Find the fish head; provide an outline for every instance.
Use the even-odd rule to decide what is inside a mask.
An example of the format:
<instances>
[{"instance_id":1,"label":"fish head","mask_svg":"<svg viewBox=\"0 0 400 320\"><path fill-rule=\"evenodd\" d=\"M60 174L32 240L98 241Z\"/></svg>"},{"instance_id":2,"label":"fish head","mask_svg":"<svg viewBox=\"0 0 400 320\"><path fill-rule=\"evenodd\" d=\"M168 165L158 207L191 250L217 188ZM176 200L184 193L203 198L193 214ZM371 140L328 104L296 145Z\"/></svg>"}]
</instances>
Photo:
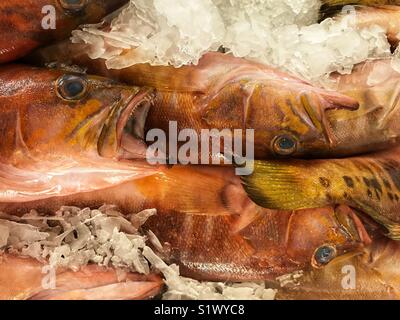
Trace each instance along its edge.
<instances>
[{"instance_id":1,"label":"fish head","mask_svg":"<svg viewBox=\"0 0 400 320\"><path fill-rule=\"evenodd\" d=\"M327 208L311 209L302 210L294 213L291 218L288 228L287 237L287 254L289 258L302 264L310 265L314 268L321 268L335 260L346 255L360 253L364 247L366 241L364 231L355 216L351 215L349 211L339 209L339 211L331 207Z\"/></svg>"},{"instance_id":2,"label":"fish head","mask_svg":"<svg viewBox=\"0 0 400 320\"><path fill-rule=\"evenodd\" d=\"M218 94L207 113L206 121L216 128L221 127L221 120L227 128L240 129L254 129L255 158L284 157L298 157L318 154L334 148L335 142L327 116L327 111L335 109L356 110L359 103L354 99L337 93L316 88L306 83L289 78L290 79L275 79L267 80L263 79L247 80L243 79L226 85ZM209 119L218 119L214 123Z\"/></svg>"},{"instance_id":3,"label":"fish head","mask_svg":"<svg viewBox=\"0 0 400 320\"><path fill-rule=\"evenodd\" d=\"M14 156L20 154L24 158L36 158L56 156L106 158L115 160L139 158L145 154L145 145L140 136L143 134L145 118L151 101L152 90L143 88L126 86L105 78L61 70L41 69L23 66L6 67L0 74L0 78L9 85L3 89L4 93L0 99L3 116L3 129L10 133L9 145L4 148L5 152L13 152Z\"/></svg>"}]
</instances>

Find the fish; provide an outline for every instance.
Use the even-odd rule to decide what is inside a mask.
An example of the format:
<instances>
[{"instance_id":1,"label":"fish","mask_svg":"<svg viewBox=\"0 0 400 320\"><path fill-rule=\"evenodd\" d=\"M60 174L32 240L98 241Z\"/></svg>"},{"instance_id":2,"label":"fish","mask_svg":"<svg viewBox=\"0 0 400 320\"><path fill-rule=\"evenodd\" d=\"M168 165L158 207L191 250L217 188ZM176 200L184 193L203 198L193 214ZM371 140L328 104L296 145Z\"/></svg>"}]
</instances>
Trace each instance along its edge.
<instances>
[{"instance_id":1,"label":"fish","mask_svg":"<svg viewBox=\"0 0 400 320\"><path fill-rule=\"evenodd\" d=\"M106 76L131 85L154 87L156 94L146 122L146 133L155 128L161 129L168 134L171 121L177 121L177 132L189 128L194 129L199 138L203 129L215 129L221 132L226 129L233 135L234 130L242 130L243 135L242 144L246 144L245 130L254 130L254 139L249 139L253 146L256 159L276 157L301 157L330 149L334 143L331 138L332 134L326 116L327 110L356 110L359 104L356 100L330 90L318 88L303 80L265 65L217 52L206 53L200 60L198 65L192 65L175 68L171 66L151 66L147 64L139 64L120 70L108 69L103 59L90 59L85 50L85 45L66 41L38 50L30 56L28 61L41 65L54 62L58 65L77 65L92 73Z\"/></svg>"},{"instance_id":2,"label":"fish","mask_svg":"<svg viewBox=\"0 0 400 320\"><path fill-rule=\"evenodd\" d=\"M149 102L152 98L152 89L126 86L105 78L85 74L40 68L23 65L5 65L0 68L0 132L2 139L0 146L0 202L22 202L56 195L69 194L99 189L133 178L152 174L157 170L156 166L150 166L146 160L146 146L140 137Z\"/></svg>"},{"instance_id":3,"label":"fish","mask_svg":"<svg viewBox=\"0 0 400 320\"><path fill-rule=\"evenodd\" d=\"M322 4L324 5L333 7L334 6L357 5L367 6L371 6L392 5L400 5L400 1L398 0L321 0Z\"/></svg>"},{"instance_id":4,"label":"fish","mask_svg":"<svg viewBox=\"0 0 400 320\"><path fill-rule=\"evenodd\" d=\"M157 209L157 215L150 218L142 228L146 232L152 231L165 248L162 253L168 263L177 263L180 267L181 275L201 280L220 281L269 281L274 282L276 277L299 270L322 268L335 258L350 252L356 252L371 241L362 223L352 211L344 207L331 207L295 212L290 211L282 212L264 209L251 202L242 187L240 179L236 176L233 168L226 167L184 166L174 166L156 174L101 190L45 199L20 204L12 203L0 203L0 211L14 215L21 215L33 209L50 215L62 205L96 208L104 204L114 204L123 215L147 209Z\"/></svg>"},{"instance_id":5,"label":"fish","mask_svg":"<svg viewBox=\"0 0 400 320\"><path fill-rule=\"evenodd\" d=\"M34 1L26 0L9 0L0 2L0 64L14 61L26 55L34 49L61 39L66 39L75 28L82 24L89 23L98 23L102 18L123 6L129 0L80 0L76 1L66 0L38 0Z\"/></svg>"},{"instance_id":6,"label":"fish","mask_svg":"<svg viewBox=\"0 0 400 320\"><path fill-rule=\"evenodd\" d=\"M333 138L337 143L334 148L335 153L318 154L322 157L342 157L349 156L387 149L398 145L400 141L400 126L397 120L400 115L400 73L396 67L394 59L387 58L385 59L368 60L355 66L351 74L344 74L335 73L331 75L329 81L325 85L339 92L355 99L359 102L359 109L351 112L340 110L334 112L328 111L327 115Z\"/></svg>"},{"instance_id":7,"label":"fish","mask_svg":"<svg viewBox=\"0 0 400 320\"><path fill-rule=\"evenodd\" d=\"M259 205L270 209L283 210L296 210L306 208L314 208L340 204L349 206L369 216L375 221L386 228L386 235L391 239L400 240L399 226L400 220L400 146L386 151L355 157L336 159L277 161L255 161L253 174L249 176L242 176L243 185L252 200Z\"/></svg>"},{"instance_id":8,"label":"fish","mask_svg":"<svg viewBox=\"0 0 400 320\"><path fill-rule=\"evenodd\" d=\"M305 272L295 285L284 286L278 289L276 297L279 300L348 300L400 300L399 266L400 260L400 243L381 236L374 239L371 245L364 248L362 254L346 256L337 259L331 262L326 268Z\"/></svg>"},{"instance_id":9,"label":"fish","mask_svg":"<svg viewBox=\"0 0 400 320\"><path fill-rule=\"evenodd\" d=\"M51 278L52 274L45 264L32 258L22 257L11 254L0 254L0 300L119 300L135 300L150 299L158 295L161 291L163 287L163 281L161 277L155 274L146 275L142 275L134 273L126 273L123 280L120 277L116 269L101 267L96 265L88 265L76 271L63 268L57 268L54 272L54 284Z\"/></svg>"},{"instance_id":10,"label":"fish","mask_svg":"<svg viewBox=\"0 0 400 320\"><path fill-rule=\"evenodd\" d=\"M360 29L367 28L374 26L379 26L385 31L389 42L395 47L399 44L400 16L400 1L395 0L393 1L376 1L372 0L371 3L362 3L370 1L353 1L357 4L351 11L345 10L333 17L336 20L340 20L349 17L349 13L352 13L351 20L347 20L351 23L349 24ZM378 6L377 4L383 4ZM365 6L370 5L372 6Z\"/></svg>"}]
</instances>

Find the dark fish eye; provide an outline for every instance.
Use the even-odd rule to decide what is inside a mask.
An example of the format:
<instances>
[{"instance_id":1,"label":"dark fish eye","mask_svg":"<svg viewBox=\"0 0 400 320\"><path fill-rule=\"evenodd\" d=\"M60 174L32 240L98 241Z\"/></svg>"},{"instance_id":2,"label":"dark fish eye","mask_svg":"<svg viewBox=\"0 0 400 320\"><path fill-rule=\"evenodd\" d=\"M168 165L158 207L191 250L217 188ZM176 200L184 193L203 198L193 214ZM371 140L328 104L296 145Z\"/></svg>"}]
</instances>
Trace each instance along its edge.
<instances>
[{"instance_id":1,"label":"dark fish eye","mask_svg":"<svg viewBox=\"0 0 400 320\"><path fill-rule=\"evenodd\" d=\"M69 100L78 100L82 98L85 94L87 90L87 82L85 78L81 76L73 75L64 75L58 79L57 84L57 91L60 96L64 99Z\"/></svg>"},{"instance_id":2,"label":"dark fish eye","mask_svg":"<svg viewBox=\"0 0 400 320\"><path fill-rule=\"evenodd\" d=\"M293 154L296 151L297 147L297 140L292 136L288 134L284 134L284 135L277 136L274 140L273 145L273 149L275 153L279 155L286 156Z\"/></svg>"},{"instance_id":3,"label":"dark fish eye","mask_svg":"<svg viewBox=\"0 0 400 320\"><path fill-rule=\"evenodd\" d=\"M81 10L86 6L87 0L59 0L62 7L64 9L71 12L76 12Z\"/></svg>"},{"instance_id":4,"label":"dark fish eye","mask_svg":"<svg viewBox=\"0 0 400 320\"><path fill-rule=\"evenodd\" d=\"M319 247L315 252L314 255L315 262L319 265L325 265L332 261L336 256L337 253L335 248L334 247L329 245Z\"/></svg>"}]
</instances>

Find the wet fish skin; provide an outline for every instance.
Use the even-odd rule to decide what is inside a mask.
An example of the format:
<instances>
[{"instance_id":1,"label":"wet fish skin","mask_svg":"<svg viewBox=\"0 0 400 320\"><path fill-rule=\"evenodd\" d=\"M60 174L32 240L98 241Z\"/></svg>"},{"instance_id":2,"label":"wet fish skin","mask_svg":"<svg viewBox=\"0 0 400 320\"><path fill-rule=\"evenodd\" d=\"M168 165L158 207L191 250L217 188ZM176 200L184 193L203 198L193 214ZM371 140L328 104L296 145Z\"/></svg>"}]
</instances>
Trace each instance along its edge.
<instances>
[{"instance_id":1,"label":"wet fish skin","mask_svg":"<svg viewBox=\"0 0 400 320\"><path fill-rule=\"evenodd\" d=\"M151 90L126 86L105 78L56 70L44 69L21 65L7 65L0 68L0 130L2 137L0 148L0 201L23 201L57 194L83 192L85 186L90 189L103 187L109 185L112 177L118 181L142 174L149 170L153 172L146 163L134 165L124 159L144 158L146 148L143 142L128 133L123 132L123 128L135 111L142 112L138 106L150 100ZM130 142L127 148L126 141Z\"/></svg>"},{"instance_id":2,"label":"wet fish skin","mask_svg":"<svg viewBox=\"0 0 400 320\"><path fill-rule=\"evenodd\" d=\"M157 215L149 219L143 229L153 231L162 243L167 242L169 262L179 264L183 275L202 280L229 281L244 281L268 280L273 282L277 276L302 269L306 270L323 267L315 259L316 250L321 247L334 247L336 256L359 250L368 240L356 225L358 219L347 212L341 212L333 208L326 208L296 212L278 212L264 209L257 206L248 198L232 168L198 167L182 167L176 166L147 178L137 179L111 188L68 196L23 203L0 203L0 211L15 214L22 214L32 209L49 214L63 205L97 208L106 203L116 204L121 212L126 213L136 212L146 209L157 208Z\"/></svg>"},{"instance_id":3,"label":"wet fish skin","mask_svg":"<svg viewBox=\"0 0 400 320\"><path fill-rule=\"evenodd\" d=\"M389 41L393 46L397 46L400 40L399 38L400 22L399 23L400 15L400 2L395 0L396 1L381 1L382 6L377 3L361 3L365 1L359 1L361 6L356 5L354 19L350 20L350 23L354 26L360 29L364 28L368 28L372 26L378 26L384 29L387 35ZM333 18L339 20L348 15L348 13L340 13ZM370 6L364 6L366 5L372 5Z\"/></svg>"},{"instance_id":4,"label":"wet fish skin","mask_svg":"<svg viewBox=\"0 0 400 320\"><path fill-rule=\"evenodd\" d=\"M331 133L326 118L327 110L336 109L356 110L359 102L344 95L338 94L333 91L316 88L306 82L267 66L215 52L204 55L197 66L184 66L180 68L156 66L141 64L120 70L108 69L102 59L91 60L86 54L84 45L63 42L35 52L29 60L41 64L48 62L70 63L86 67L92 73L104 75L132 85L156 87L156 95L146 123L146 129L161 128L168 133L169 121L177 121L178 129L194 128L199 135L202 129L231 129L255 129L255 157L260 159L286 155L274 142L287 135L296 147L289 152L290 156L296 157L329 150L332 146Z\"/></svg>"},{"instance_id":5,"label":"wet fish skin","mask_svg":"<svg viewBox=\"0 0 400 320\"><path fill-rule=\"evenodd\" d=\"M126 279L122 280L118 280L118 275L116 269L100 267L95 265L90 265L83 267L78 271L74 271L60 268L55 271L55 288L47 288L43 285L49 285L51 276L49 272L43 272L45 265L32 258L22 257L18 257L11 254L2 254L0 257L0 300L130 300L149 299L159 294L163 286L163 280L157 275L142 275L131 273L126 273Z\"/></svg>"},{"instance_id":6,"label":"wet fish skin","mask_svg":"<svg viewBox=\"0 0 400 320\"><path fill-rule=\"evenodd\" d=\"M323 5L332 6L336 6L355 5L371 6L382 5L400 5L400 1L398 0L323 0L321 1Z\"/></svg>"},{"instance_id":7,"label":"wet fish skin","mask_svg":"<svg viewBox=\"0 0 400 320\"><path fill-rule=\"evenodd\" d=\"M400 126L397 120L400 115L400 99L400 73L394 67L395 60L387 59L368 60L354 67L352 73L348 75L332 74L329 83L330 88L355 99L360 103L359 109L353 112L341 111L328 111L328 118L333 134L333 138L337 143L334 149L336 154L320 154L321 157L330 155L334 157L348 156L387 149L398 145L400 141Z\"/></svg>"},{"instance_id":8,"label":"wet fish skin","mask_svg":"<svg viewBox=\"0 0 400 320\"><path fill-rule=\"evenodd\" d=\"M400 147L388 151L351 158L326 160L297 160L281 162L277 161L256 161L254 173L248 177L242 177L244 187L253 201L260 205L271 209L288 210L295 210L305 208L313 208L339 204L347 205L369 215L377 222L387 228L388 232L387 236L396 240L400 240L399 228L400 222Z\"/></svg>"},{"instance_id":9,"label":"wet fish skin","mask_svg":"<svg viewBox=\"0 0 400 320\"><path fill-rule=\"evenodd\" d=\"M61 3L68 3L68 1L48 0L8 0L0 2L0 63L4 63L16 60L24 56L37 47L48 44L55 41L67 38L72 30L85 23L98 23L103 17L116 10L129 1L125 0L87 0L82 8L78 10L69 10L70 6L63 7ZM49 15L49 11L43 10L52 6L55 10L55 14L56 24L55 29L43 29L42 22Z\"/></svg>"},{"instance_id":10,"label":"wet fish skin","mask_svg":"<svg viewBox=\"0 0 400 320\"><path fill-rule=\"evenodd\" d=\"M398 242L382 237L374 238L372 245L365 248L363 253L359 255L339 258L324 268L310 272L305 272L302 278L299 279L297 286L289 286L278 289L277 299L288 300L333 300L400 300L400 278L398 273L400 260L400 247Z\"/></svg>"}]
</instances>

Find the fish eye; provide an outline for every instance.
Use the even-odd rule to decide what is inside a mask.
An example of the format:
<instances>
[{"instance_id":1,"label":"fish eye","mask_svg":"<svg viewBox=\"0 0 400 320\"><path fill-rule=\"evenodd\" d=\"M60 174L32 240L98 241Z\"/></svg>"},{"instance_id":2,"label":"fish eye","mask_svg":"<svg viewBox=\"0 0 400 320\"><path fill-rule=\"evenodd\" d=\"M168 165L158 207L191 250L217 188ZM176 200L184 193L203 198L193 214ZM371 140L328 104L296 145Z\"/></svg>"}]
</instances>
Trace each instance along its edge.
<instances>
[{"instance_id":1,"label":"fish eye","mask_svg":"<svg viewBox=\"0 0 400 320\"><path fill-rule=\"evenodd\" d=\"M297 141L293 136L288 134L284 134L276 137L273 142L273 149L275 153L279 155L286 156L293 154L296 151L297 147Z\"/></svg>"},{"instance_id":2,"label":"fish eye","mask_svg":"<svg viewBox=\"0 0 400 320\"><path fill-rule=\"evenodd\" d=\"M76 12L81 10L85 7L87 0L59 0L62 7L64 9L68 11Z\"/></svg>"},{"instance_id":3,"label":"fish eye","mask_svg":"<svg viewBox=\"0 0 400 320\"><path fill-rule=\"evenodd\" d=\"M318 266L321 266L326 265L330 262L336 257L337 253L336 248L330 245L325 245L320 247L315 251L314 256L314 260Z\"/></svg>"},{"instance_id":4,"label":"fish eye","mask_svg":"<svg viewBox=\"0 0 400 320\"><path fill-rule=\"evenodd\" d=\"M69 100L78 100L82 98L87 91L87 82L85 78L81 76L73 75L64 75L58 79L57 84L57 91L60 96L64 99Z\"/></svg>"}]
</instances>

